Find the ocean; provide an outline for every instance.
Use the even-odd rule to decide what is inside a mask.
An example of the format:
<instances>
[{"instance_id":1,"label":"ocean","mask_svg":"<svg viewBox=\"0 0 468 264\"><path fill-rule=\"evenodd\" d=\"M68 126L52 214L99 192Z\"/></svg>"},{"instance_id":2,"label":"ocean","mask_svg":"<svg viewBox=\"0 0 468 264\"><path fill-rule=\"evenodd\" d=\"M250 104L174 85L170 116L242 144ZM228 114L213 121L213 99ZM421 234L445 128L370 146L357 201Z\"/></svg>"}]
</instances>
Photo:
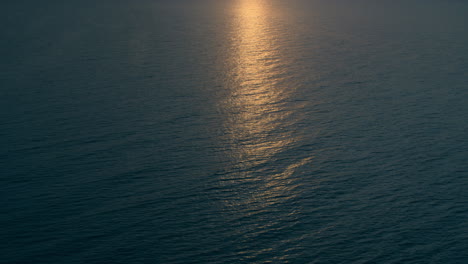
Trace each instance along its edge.
<instances>
[{"instance_id":1,"label":"ocean","mask_svg":"<svg viewBox=\"0 0 468 264\"><path fill-rule=\"evenodd\" d=\"M468 2L460 0L287 0L108 0L58 1L4 0L0 10L0 187L0 263L16 264L111 263L415 263L468 263Z\"/></svg>"}]
</instances>

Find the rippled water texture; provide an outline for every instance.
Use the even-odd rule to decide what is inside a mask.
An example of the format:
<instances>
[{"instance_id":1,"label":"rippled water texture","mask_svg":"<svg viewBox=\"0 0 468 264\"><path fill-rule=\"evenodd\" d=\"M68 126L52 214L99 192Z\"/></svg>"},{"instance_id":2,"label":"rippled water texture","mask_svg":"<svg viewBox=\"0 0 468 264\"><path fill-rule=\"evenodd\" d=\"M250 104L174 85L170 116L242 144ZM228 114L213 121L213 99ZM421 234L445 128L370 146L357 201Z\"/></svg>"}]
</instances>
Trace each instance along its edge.
<instances>
[{"instance_id":1,"label":"rippled water texture","mask_svg":"<svg viewBox=\"0 0 468 264\"><path fill-rule=\"evenodd\" d=\"M0 11L0 94L0 170L1 196L0 213L1 263L407 263L468 263L468 2L453 0L372 1L368 0L225 0L48 1L6 0Z\"/></svg>"}]
</instances>

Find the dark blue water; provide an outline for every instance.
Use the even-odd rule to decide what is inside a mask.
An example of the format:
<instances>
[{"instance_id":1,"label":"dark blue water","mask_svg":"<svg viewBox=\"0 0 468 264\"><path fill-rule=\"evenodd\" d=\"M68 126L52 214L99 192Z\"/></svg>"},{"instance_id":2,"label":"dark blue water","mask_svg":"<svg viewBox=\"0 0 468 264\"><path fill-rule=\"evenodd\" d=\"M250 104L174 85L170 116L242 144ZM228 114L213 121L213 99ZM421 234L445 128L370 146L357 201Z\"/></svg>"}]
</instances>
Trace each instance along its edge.
<instances>
[{"instance_id":1,"label":"dark blue water","mask_svg":"<svg viewBox=\"0 0 468 264\"><path fill-rule=\"evenodd\" d=\"M468 263L468 2L456 0L403 1L337 0L224 0L47 1L5 0L0 7L0 239L0 263L422 263Z\"/></svg>"}]
</instances>

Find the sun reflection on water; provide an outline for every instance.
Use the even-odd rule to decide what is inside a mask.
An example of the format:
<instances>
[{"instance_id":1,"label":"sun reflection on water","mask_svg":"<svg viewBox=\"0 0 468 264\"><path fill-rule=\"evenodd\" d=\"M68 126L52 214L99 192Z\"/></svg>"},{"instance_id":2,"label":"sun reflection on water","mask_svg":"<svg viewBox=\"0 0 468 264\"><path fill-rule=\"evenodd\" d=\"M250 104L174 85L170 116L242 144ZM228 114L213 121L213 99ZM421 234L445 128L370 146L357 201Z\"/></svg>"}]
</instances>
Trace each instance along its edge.
<instances>
[{"instance_id":1,"label":"sun reflection on water","mask_svg":"<svg viewBox=\"0 0 468 264\"><path fill-rule=\"evenodd\" d=\"M275 12L267 0L239 0L235 15L233 45L231 57L232 63L229 87L230 93L224 102L226 140L233 165L223 182L226 186L232 186L233 191L243 189L237 194L237 199L227 199L226 203L243 211L244 215L262 213L268 206L287 202L288 198L292 200L295 186L290 176L302 165L309 162L310 158L294 162L276 162L282 159L281 155L297 140L292 133L291 126L294 122L291 118L292 110L288 102L292 90L289 84L288 62L282 51L281 43L284 39L276 23L272 23Z\"/></svg>"},{"instance_id":2,"label":"sun reflection on water","mask_svg":"<svg viewBox=\"0 0 468 264\"><path fill-rule=\"evenodd\" d=\"M235 45L233 57L235 62L233 72L235 86L227 103L231 111L227 125L233 140L239 143L238 148L232 153L239 155L238 159L256 164L267 161L274 153L289 143L290 138L277 132L287 114L281 107L284 99L284 94L280 89L279 85L285 72L282 64L280 51L276 44L278 38L272 34L273 29L268 20L268 7L265 1L260 0L252 1L243 0L239 2L237 13ZM271 140L274 135L275 140Z\"/></svg>"}]
</instances>

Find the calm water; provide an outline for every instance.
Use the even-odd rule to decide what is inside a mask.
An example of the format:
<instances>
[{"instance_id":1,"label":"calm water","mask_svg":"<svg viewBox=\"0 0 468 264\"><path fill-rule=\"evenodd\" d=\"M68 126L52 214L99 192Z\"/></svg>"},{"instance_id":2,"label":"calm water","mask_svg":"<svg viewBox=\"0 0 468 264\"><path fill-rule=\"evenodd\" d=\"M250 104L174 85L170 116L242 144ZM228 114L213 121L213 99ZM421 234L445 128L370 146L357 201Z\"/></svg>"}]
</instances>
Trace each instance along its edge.
<instances>
[{"instance_id":1,"label":"calm water","mask_svg":"<svg viewBox=\"0 0 468 264\"><path fill-rule=\"evenodd\" d=\"M1 263L394 263L468 263L468 2L459 0L398 1L344 0L183 0L21 1L4 0L0 10L0 164L1 202L0 211Z\"/></svg>"}]
</instances>

